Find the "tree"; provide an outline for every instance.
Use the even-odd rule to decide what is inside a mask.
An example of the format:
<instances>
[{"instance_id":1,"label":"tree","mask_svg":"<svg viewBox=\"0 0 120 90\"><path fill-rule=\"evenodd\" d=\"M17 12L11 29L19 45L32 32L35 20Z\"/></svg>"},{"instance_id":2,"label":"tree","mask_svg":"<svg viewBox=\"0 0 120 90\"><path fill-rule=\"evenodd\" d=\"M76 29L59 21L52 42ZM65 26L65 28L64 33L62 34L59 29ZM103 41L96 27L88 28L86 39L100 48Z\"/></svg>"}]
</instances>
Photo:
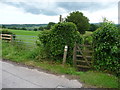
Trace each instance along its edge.
<instances>
[{"instance_id":1,"label":"tree","mask_svg":"<svg viewBox=\"0 0 120 90\"><path fill-rule=\"evenodd\" d=\"M49 22L46 28L46 29L50 30L48 29L52 29L50 28L56 24L53 22Z\"/></svg>"},{"instance_id":2,"label":"tree","mask_svg":"<svg viewBox=\"0 0 120 90\"><path fill-rule=\"evenodd\" d=\"M120 32L120 24L118 24L117 27Z\"/></svg>"},{"instance_id":3,"label":"tree","mask_svg":"<svg viewBox=\"0 0 120 90\"><path fill-rule=\"evenodd\" d=\"M28 30L24 27L22 27L21 30Z\"/></svg>"},{"instance_id":4,"label":"tree","mask_svg":"<svg viewBox=\"0 0 120 90\"><path fill-rule=\"evenodd\" d=\"M76 24L77 28L78 31L82 34L84 34L86 30L89 30L90 24L89 23L89 19L82 14L84 13L77 11L70 13L70 15L65 18L65 21L68 22L72 22Z\"/></svg>"},{"instance_id":5,"label":"tree","mask_svg":"<svg viewBox=\"0 0 120 90\"><path fill-rule=\"evenodd\" d=\"M98 29L100 27L98 25L94 24L90 24L90 28L89 31L93 31L92 32Z\"/></svg>"},{"instance_id":6,"label":"tree","mask_svg":"<svg viewBox=\"0 0 120 90\"><path fill-rule=\"evenodd\" d=\"M43 28L42 26L38 28L39 30L43 31L44 30L44 26Z\"/></svg>"},{"instance_id":7,"label":"tree","mask_svg":"<svg viewBox=\"0 0 120 90\"><path fill-rule=\"evenodd\" d=\"M34 31L37 31L37 28L34 28Z\"/></svg>"},{"instance_id":8,"label":"tree","mask_svg":"<svg viewBox=\"0 0 120 90\"><path fill-rule=\"evenodd\" d=\"M6 26L4 25L0 26L3 28L6 28Z\"/></svg>"}]
</instances>

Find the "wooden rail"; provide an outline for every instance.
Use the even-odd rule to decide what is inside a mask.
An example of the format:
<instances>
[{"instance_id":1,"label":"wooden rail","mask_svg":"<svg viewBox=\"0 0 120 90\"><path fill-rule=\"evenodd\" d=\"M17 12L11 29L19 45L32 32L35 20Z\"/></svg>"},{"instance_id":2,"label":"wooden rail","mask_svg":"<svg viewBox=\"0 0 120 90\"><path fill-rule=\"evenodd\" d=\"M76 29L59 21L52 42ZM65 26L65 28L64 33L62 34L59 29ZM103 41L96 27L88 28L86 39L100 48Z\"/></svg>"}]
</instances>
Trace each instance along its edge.
<instances>
[{"instance_id":1,"label":"wooden rail","mask_svg":"<svg viewBox=\"0 0 120 90\"><path fill-rule=\"evenodd\" d=\"M0 34L0 39L2 40L6 40L11 42L12 40L12 38L13 36L9 34Z\"/></svg>"},{"instance_id":2,"label":"wooden rail","mask_svg":"<svg viewBox=\"0 0 120 90\"><path fill-rule=\"evenodd\" d=\"M73 50L73 63L75 67L80 68L91 68L92 60L92 55L93 51L87 48L92 48L92 46L90 45L84 45L76 44L76 42ZM78 54L78 52L79 52L79 53ZM86 53L87 53L87 54L86 55ZM90 55L87 55L88 54ZM91 60L90 61L90 59L91 59Z\"/></svg>"}]
</instances>

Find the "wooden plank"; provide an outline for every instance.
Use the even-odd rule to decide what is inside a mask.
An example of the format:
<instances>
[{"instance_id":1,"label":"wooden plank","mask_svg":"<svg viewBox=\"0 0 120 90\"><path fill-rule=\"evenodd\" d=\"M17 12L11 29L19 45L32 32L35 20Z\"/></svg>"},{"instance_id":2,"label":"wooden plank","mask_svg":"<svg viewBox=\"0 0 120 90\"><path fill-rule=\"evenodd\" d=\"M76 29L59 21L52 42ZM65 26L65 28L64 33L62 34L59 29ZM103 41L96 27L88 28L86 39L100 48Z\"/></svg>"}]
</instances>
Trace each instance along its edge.
<instances>
[{"instance_id":1,"label":"wooden plank","mask_svg":"<svg viewBox=\"0 0 120 90\"><path fill-rule=\"evenodd\" d=\"M0 34L3 36L11 36L13 35L5 34Z\"/></svg>"},{"instance_id":2,"label":"wooden plank","mask_svg":"<svg viewBox=\"0 0 120 90\"><path fill-rule=\"evenodd\" d=\"M91 68L89 66L79 65L77 65L77 67L86 68Z\"/></svg>"},{"instance_id":3,"label":"wooden plank","mask_svg":"<svg viewBox=\"0 0 120 90\"><path fill-rule=\"evenodd\" d=\"M84 57L81 55L76 55L76 57Z\"/></svg>"},{"instance_id":4,"label":"wooden plank","mask_svg":"<svg viewBox=\"0 0 120 90\"><path fill-rule=\"evenodd\" d=\"M9 40L10 40L11 43L12 40L12 35L8 34L0 34L0 39Z\"/></svg>"},{"instance_id":5,"label":"wooden plank","mask_svg":"<svg viewBox=\"0 0 120 90\"><path fill-rule=\"evenodd\" d=\"M83 49L82 52L85 53L93 53L93 51L91 49L90 51L88 50L84 51ZM79 50L75 50L78 52L81 52Z\"/></svg>"},{"instance_id":6,"label":"wooden plank","mask_svg":"<svg viewBox=\"0 0 120 90\"><path fill-rule=\"evenodd\" d=\"M88 53L93 53L93 51L92 50L88 50L84 51L83 49L83 52Z\"/></svg>"},{"instance_id":7,"label":"wooden plank","mask_svg":"<svg viewBox=\"0 0 120 90\"><path fill-rule=\"evenodd\" d=\"M2 39L6 39L11 40L11 38L3 37L2 38Z\"/></svg>"},{"instance_id":8,"label":"wooden plank","mask_svg":"<svg viewBox=\"0 0 120 90\"><path fill-rule=\"evenodd\" d=\"M80 52L88 65L91 66L87 61L88 61L84 54L82 52L80 48L79 47L78 45L77 47L80 51Z\"/></svg>"},{"instance_id":9,"label":"wooden plank","mask_svg":"<svg viewBox=\"0 0 120 90\"><path fill-rule=\"evenodd\" d=\"M86 58L92 58L92 56L86 56Z\"/></svg>"},{"instance_id":10,"label":"wooden plank","mask_svg":"<svg viewBox=\"0 0 120 90\"><path fill-rule=\"evenodd\" d=\"M78 46L87 47L92 47L92 45L84 45L78 44Z\"/></svg>"},{"instance_id":11,"label":"wooden plank","mask_svg":"<svg viewBox=\"0 0 120 90\"><path fill-rule=\"evenodd\" d=\"M76 60L76 62L81 62L86 63L86 61L84 60ZM87 62L91 63L93 62L89 61Z\"/></svg>"}]
</instances>

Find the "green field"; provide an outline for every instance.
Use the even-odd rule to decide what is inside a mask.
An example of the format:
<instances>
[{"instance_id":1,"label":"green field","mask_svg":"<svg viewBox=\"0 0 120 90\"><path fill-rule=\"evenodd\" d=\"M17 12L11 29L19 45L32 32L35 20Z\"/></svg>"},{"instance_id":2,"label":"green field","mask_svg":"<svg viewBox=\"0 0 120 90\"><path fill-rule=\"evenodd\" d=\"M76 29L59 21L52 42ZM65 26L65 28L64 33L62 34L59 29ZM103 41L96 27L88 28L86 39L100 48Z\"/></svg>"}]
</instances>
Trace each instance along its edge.
<instances>
[{"instance_id":1,"label":"green field","mask_svg":"<svg viewBox=\"0 0 120 90\"><path fill-rule=\"evenodd\" d=\"M7 30L12 32L17 35L25 35L36 36L41 32L39 31L30 31L22 30L18 30L6 29Z\"/></svg>"}]
</instances>

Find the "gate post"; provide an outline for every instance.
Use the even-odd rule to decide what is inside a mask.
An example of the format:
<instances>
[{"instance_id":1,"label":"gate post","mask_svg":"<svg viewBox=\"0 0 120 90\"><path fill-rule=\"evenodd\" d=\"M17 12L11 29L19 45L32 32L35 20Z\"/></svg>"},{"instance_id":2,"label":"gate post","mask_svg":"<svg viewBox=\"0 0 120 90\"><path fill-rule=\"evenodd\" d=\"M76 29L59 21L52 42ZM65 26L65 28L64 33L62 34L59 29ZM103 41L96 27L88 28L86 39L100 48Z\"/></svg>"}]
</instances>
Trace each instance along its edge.
<instances>
[{"instance_id":1,"label":"gate post","mask_svg":"<svg viewBox=\"0 0 120 90\"><path fill-rule=\"evenodd\" d=\"M65 45L63 58L63 63L61 64L65 65L66 61L67 53L68 46L66 45Z\"/></svg>"},{"instance_id":2,"label":"gate post","mask_svg":"<svg viewBox=\"0 0 120 90\"><path fill-rule=\"evenodd\" d=\"M76 67L76 42L75 42L73 50L73 66Z\"/></svg>"}]
</instances>

